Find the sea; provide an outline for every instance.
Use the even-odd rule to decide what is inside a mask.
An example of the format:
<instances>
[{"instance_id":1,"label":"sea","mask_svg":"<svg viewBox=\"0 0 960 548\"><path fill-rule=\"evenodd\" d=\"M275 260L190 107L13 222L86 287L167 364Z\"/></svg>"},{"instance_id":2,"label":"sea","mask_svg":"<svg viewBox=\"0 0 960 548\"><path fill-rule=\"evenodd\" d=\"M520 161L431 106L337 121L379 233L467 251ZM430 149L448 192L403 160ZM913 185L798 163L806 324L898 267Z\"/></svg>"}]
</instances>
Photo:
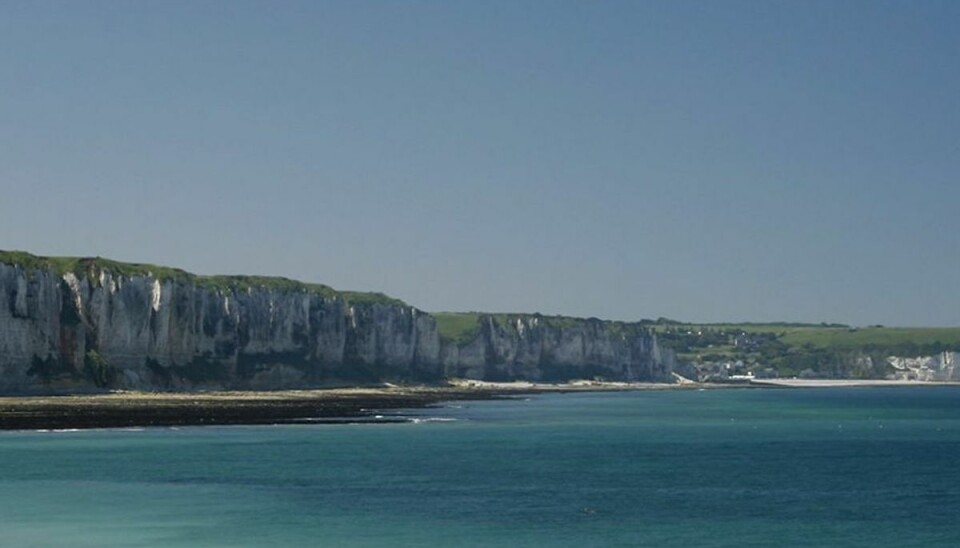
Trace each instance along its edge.
<instances>
[{"instance_id":1,"label":"sea","mask_svg":"<svg viewBox=\"0 0 960 548\"><path fill-rule=\"evenodd\" d=\"M393 412L409 419L408 423L324 424L0 432L0 547L176 547L319 546L342 547L767 547L771 546L862 547L960 547L960 387L872 387L858 388L661 390L530 395L490 401L460 401L425 409Z\"/></svg>"}]
</instances>

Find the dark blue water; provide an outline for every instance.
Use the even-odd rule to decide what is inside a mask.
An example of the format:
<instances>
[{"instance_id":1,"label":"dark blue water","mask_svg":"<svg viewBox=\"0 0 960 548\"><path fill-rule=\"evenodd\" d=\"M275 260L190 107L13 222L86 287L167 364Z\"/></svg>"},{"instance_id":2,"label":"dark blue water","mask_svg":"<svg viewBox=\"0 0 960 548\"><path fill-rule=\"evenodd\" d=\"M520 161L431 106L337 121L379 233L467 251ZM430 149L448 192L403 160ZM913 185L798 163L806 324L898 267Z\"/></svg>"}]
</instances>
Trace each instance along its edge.
<instances>
[{"instance_id":1,"label":"dark blue water","mask_svg":"<svg viewBox=\"0 0 960 548\"><path fill-rule=\"evenodd\" d=\"M423 421L407 424L149 429L136 431L22 432L0 434L0 546L763 546L960 546L960 388L931 388L663 391L547 395L503 401L460 402L447 407L410 413Z\"/></svg>"}]
</instances>

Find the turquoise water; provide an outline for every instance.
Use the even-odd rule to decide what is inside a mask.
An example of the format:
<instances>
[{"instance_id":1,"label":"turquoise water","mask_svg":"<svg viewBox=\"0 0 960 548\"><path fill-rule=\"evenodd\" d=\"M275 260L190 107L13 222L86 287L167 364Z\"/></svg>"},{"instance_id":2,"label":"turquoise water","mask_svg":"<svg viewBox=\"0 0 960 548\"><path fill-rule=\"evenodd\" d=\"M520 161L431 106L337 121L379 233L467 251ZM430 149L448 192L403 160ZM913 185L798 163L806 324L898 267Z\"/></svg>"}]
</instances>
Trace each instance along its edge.
<instances>
[{"instance_id":1,"label":"turquoise water","mask_svg":"<svg viewBox=\"0 0 960 548\"><path fill-rule=\"evenodd\" d=\"M0 433L0 546L737 546L960 546L960 388L837 388L796 390L659 391L547 395L501 401L461 402L440 408L411 412L418 423Z\"/></svg>"}]
</instances>

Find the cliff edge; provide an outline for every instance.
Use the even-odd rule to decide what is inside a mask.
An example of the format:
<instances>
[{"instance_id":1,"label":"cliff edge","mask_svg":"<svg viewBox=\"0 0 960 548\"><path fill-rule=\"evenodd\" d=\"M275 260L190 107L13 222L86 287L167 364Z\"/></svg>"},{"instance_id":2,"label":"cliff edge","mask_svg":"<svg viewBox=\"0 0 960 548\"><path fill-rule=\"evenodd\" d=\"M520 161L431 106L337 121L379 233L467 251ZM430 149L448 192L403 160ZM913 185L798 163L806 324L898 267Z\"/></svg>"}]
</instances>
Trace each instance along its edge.
<instances>
[{"instance_id":1,"label":"cliff edge","mask_svg":"<svg viewBox=\"0 0 960 548\"><path fill-rule=\"evenodd\" d=\"M533 315L465 315L454 322L469 327L450 337L437 326L451 315L431 315L403 302L378 293L342 292L320 284L308 284L282 278L243 276L197 276L181 270L153 265L123 263L101 258L50 258L19 252L0 252L0 393L77 392L117 388L146 390L295 388L380 382L436 382L452 376L483 380L562 380L601 377L607 380L652 381L668 379L674 363L672 351L659 348L655 335L641 324Z\"/></svg>"}]
</instances>

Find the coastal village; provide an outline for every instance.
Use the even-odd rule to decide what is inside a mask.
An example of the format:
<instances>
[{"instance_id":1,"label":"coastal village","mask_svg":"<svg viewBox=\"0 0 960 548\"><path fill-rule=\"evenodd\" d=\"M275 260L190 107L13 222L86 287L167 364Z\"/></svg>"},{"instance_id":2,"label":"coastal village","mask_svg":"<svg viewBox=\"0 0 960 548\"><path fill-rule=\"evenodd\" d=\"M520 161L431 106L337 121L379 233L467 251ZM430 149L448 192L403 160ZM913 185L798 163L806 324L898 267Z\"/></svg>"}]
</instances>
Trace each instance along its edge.
<instances>
[{"instance_id":1,"label":"coastal village","mask_svg":"<svg viewBox=\"0 0 960 548\"><path fill-rule=\"evenodd\" d=\"M786 378L809 379L882 379L904 381L955 381L960 379L960 368L956 342L942 342L942 337L927 343L892 341L897 330L876 326L861 329L837 324L823 324L819 326L792 324L751 325L749 330L728 326L695 326L684 324L674 324L657 328L659 339L677 353L678 363L675 373L687 381L716 383L748 383L755 380ZM838 340L828 344L826 336L796 344L797 333L805 330L806 334L828 334ZM855 346L844 340L862 336L866 341Z\"/></svg>"}]
</instances>

